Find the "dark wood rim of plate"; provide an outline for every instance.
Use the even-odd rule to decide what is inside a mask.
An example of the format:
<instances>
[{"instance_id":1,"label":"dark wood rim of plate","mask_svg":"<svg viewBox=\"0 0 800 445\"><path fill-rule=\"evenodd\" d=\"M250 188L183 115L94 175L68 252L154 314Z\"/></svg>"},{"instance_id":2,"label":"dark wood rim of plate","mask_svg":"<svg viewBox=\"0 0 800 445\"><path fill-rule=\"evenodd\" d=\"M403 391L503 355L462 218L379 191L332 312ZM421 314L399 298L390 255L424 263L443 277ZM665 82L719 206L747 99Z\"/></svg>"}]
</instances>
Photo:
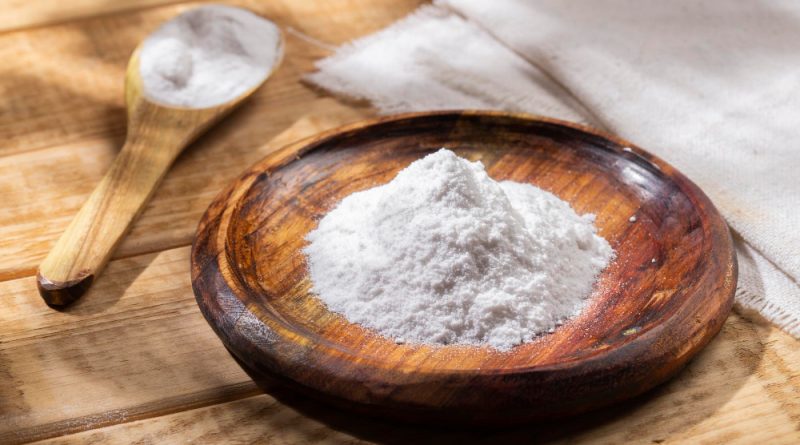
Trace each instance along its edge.
<instances>
[{"instance_id":1,"label":"dark wood rim of plate","mask_svg":"<svg viewBox=\"0 0 800 445\"><path fill-rule=\"evenodd\" d=\"M221 340L253 376L279 381L322 400L369 414L419 422L471 423L497 425L565 416L593 409L636 396L673 376L717 334L731 309L737 276L736 258L728 227L709 199L697 186L667 163L627 141L575 123L529 115L484 111L446 111L425 113L410 113L373 119L335 129L288 145L257 163L215 198L200 222L191 255L191 274L193 289L201 311ZM531 132L553 132L588 144L598 151L654 172L690 202L700 219L693 229L701 232L703 243L702 269L669 313L649 329L632 333L619 331L612 341L583 357L544 364L529 363L503 367L460 368L445 365L414 368L373 355L368 356L297 327L264 302L263 289L249 282L244 269L253 265L236 264L236 246L230 241L231 223L242 210L244 198L256 184L319 149L369 130L388 138L424 122L429 128L432 122L452 130L456 125L523 126Z\"/></svg>"}]
</instances>

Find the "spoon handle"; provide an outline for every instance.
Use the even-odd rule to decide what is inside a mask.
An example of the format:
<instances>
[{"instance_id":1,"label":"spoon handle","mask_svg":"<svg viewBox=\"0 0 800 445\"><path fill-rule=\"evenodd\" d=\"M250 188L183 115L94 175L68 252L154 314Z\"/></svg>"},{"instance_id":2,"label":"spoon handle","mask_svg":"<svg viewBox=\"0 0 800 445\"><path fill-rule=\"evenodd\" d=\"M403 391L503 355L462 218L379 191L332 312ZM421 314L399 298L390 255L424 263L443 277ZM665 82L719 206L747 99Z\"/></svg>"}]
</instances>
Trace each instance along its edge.
<instances>
[{"instance_id":1,"label":"spoon handle","mask_svg":"<svg viewBox=\"0 0 800 445\"><path fill-rule=\"evenodd\" d=\"M65 306L79 298L89 287L94 279L107 263L112 253L130 227L132 222L142 210L180 150L148 147L137 139L127 141L104 177L41 264L37 276L37 284L41 296L50 306Z\"/></svg>"}]
</instances>

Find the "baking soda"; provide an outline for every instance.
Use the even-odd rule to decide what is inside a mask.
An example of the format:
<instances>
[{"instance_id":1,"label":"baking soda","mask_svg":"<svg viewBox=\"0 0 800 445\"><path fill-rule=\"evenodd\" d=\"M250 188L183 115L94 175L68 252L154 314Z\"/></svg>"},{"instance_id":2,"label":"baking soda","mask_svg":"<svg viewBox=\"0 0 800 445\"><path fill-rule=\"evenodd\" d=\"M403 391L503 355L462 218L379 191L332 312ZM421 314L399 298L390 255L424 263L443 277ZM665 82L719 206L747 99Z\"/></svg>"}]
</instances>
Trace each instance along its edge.
<instances>
[{"instance_id":1,"label":"baking soda","mask_svg":"<svg viewBox=\"0 0 800 445\"><path fill-rule=\"evenodd\" d=\"M436 345L488 345L503 351L552 330L581 311L591 293L596 279L615 254L605 239L597 235L593 215L578 215L567 203L548 192L528 184L492 181L480 162L469 162L444 149L408 165L390 183L347 196L319 222L318 227L307 235L306 253L314 293L332 310L399 343L424 343Z\"/></svg>"},{"instance_id":2,"label":"baking soda","mask_svg":"<svg viewBox=\"0 0 800 445\"><path fill-rule=\"evenodd\" d=\"M261 83L279 60L282 50L282 41L279 29L271 22L243 9L218 5L211 5L190 10L167 22L145 40L140 53L140 69L145 95L152 100L169 105L193 108L204 108L219 105L233 100Z\"/></svg>"}]
</instances>

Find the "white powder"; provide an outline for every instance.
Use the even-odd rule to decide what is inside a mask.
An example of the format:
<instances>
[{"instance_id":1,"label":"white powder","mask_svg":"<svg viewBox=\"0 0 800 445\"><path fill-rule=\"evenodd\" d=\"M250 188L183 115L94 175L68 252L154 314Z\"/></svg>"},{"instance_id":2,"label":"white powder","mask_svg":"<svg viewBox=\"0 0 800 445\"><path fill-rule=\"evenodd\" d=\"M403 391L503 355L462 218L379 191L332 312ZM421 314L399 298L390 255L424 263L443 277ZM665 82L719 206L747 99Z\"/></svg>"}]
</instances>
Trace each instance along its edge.
<instances>
[{"instance_id":1,"label":"white powder","mask_svg":"<svg viewBox=\"0 0 800 445\"><path fill-rule=\"evenodd\" d=\"M606 240L595 234L594 215L577 215L565 201L532 185L491 180L481 163L464 160L444 148L406 167L390 183L348 196L320 221L317 229L308 234L306 253L314 291L330 310L402 343L489 345L503 351L554 329L562 322L580 312L592 290L596 277L615 255Z\"/></svg>"},{"instance_id":2,"label":"white powder","mask_svg":"<svg viewBox=\"0 0 800 445\"><path fill-rule=\"evenodd\" d=\"M279 59L282 51L282 41L279 29L271 22L243 9L218 5L212 5L191 10L165 23L145 40L140 55L140 71L146 97L168 105L196 108L205 108L228 102L260 84L270 72Z\"/></svg>"}]
</instances>

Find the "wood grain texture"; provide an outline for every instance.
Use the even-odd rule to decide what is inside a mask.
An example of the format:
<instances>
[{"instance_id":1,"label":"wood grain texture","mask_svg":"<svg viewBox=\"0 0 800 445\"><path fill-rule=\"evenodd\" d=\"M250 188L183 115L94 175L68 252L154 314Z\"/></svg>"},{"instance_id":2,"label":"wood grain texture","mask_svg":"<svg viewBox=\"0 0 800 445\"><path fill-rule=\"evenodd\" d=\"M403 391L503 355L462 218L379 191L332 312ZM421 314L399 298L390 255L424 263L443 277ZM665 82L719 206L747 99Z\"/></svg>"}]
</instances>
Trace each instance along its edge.
<instances>
[{"instance_id":1,"label":"wood grain texture","mask_svg":"<svg viewBox=\"0 0 800 445\"><path fill-rule=\"evenodd\" d=\"M405 115L358 124L284 148L253 167L214 201L200 224L192 255L192 282L201 309L224 343L256 376L278 380L323 400L370 414L423 422L510 423L575 414L633 397L671 377L717 333L731 308L736 281L735 253L727 226L706 196L686 178L664 162L624 142L561 122L500 113L464 112ZM594 213L599 231L615 249L617 257L601 275L586 311L554 332L503 354L489 348L454 346L438 348L409 344L398 345L328 311L312 293L303 254L304 238L322 216L347 195L391 180L401 168L444 146L469 159L482 161L493 179L532 183L568 201L580 213Z\"/></svg>"},{"instance_id":2,"label":"wood grain texture","mask_svg":"<svg viewBox=\"0 0 800 445\"><path fill-rule=\"evenodd\" d=\"M126 74L127 133L125 143L106 174L59 238L40 266L37 275L39 293L49 306L64 307L82 296L105 266L136 218L140 214L173 163L186 146L248 98L261 84L255 86L224 103L212 107L200 108L173 107L155 102L145 96L139 65L138 48L131 57ZM264 83L278 64L262 78Z\"/></svg>"},{"instance_id":3,"label":"wood grain texture","mask_svg":"<svg viewBox=\"0 0 800 445\"><path fill-rule=\"evenodd\" d=\"M4 304L0 319L2 334L0 352L0 443L22 442L131 420L224 401L254 394L255 387L222 348L196 308L189 286L188 269L189 247L113 261L84 298L64 311L54 311L43 304L36 294L35 280L30 277L0 283Z\"/></svg>"},{"instance_id":4,"label":"wood grain texture","mask_svg":"<svg viewBox=\"0 0 800 445\"><path fill-rule=\"evenodd\" d=\"M495 431L453 430L403 425L371 420L323 407L296 395L283 394L279 400L269 395L260 395L236 401L90 431L42 442L50 445L93 444L152 444L182 442L203 443L337 444L372 443L407 444L482 444L486 443L525 444L533 443L610 445L625 444L751 444L755 443L796 444L800 439L800 396L797 381L800 377L800 348L796 348L796 340L767 324L754 324L732 314L716 338L673 380L645 396L601 412L531 427Z\"/></svg>"},{"instance_id":5,"label":"wood grain texture","mask_svg":"<svg viewBox=\"0 0 800 445\"><path fill-rule=\"evenodd\" d=\"M0 32L6 32L19 29L39 26L86 18L129 10L133 10L171 3L177 3L181 0L116 0L112 1L100 0L74 0L67 2L56 0L40 0L36 1L14 0L0 0L0 11L4 11L0 16Z\"/></svg>"}]
</instances>

